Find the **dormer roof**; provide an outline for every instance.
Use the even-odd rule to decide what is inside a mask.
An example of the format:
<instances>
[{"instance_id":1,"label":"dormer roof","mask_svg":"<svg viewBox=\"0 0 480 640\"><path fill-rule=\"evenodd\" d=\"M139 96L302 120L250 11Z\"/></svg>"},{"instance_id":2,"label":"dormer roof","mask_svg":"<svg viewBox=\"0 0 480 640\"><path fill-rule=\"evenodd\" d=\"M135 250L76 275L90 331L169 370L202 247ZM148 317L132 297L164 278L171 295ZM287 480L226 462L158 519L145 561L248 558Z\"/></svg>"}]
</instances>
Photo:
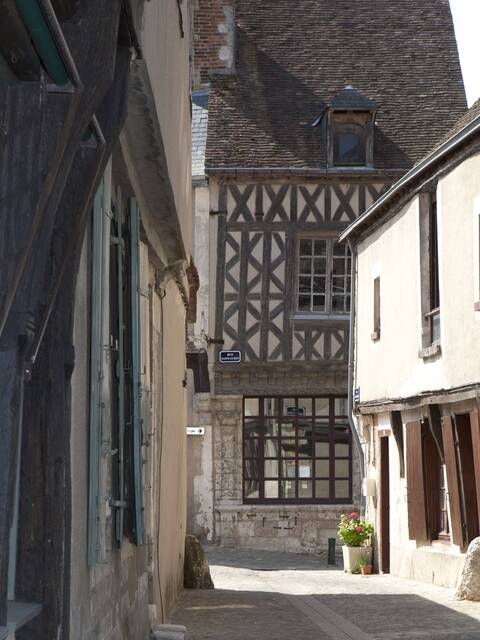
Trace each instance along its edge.
<instances>
[{"instance_id":1,"label":"dormer roof","mask_svg":"<svg viewBox=\"0 0 480 640\"><path fill-rule=\"evenodd\" d=\"M336 110L368 111L375 111L378 107L377 103L369 98L364 94L354 89L351 85L348 85L338 93L332 100L330 105L331 109Z\"/></svg>"}]
</instances>

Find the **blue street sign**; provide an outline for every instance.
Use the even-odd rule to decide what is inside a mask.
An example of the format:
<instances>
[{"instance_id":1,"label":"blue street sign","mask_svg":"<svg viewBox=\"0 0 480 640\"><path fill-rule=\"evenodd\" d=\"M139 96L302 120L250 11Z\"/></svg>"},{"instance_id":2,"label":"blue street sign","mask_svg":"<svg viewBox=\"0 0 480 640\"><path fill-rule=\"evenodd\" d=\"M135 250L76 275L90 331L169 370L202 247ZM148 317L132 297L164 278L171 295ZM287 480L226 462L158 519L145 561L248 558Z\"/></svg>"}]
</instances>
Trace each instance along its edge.
<instances>
[{"instance_id":1,"label":"blue street sign","mask_svg":"<svg viewBox=\"0 0 480 640\"><path fill-rule=\"evenodd\" d=\"M241 352L236 350L234 351L219 351L219 363L240 363L242 358L241 357Z\"/></svg>"}]
</instances>

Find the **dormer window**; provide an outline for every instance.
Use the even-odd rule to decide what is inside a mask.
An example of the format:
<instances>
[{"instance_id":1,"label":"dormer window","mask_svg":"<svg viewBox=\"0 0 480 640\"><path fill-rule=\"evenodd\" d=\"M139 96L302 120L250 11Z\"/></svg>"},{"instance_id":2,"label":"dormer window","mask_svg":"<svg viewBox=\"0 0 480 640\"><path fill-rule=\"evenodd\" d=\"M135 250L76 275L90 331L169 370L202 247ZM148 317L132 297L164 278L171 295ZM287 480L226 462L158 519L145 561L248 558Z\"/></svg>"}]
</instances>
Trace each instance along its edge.
<instances>
[{"instance_id":1,"label":"dormer window","mask_svg":"<svg viewBox=\"0 0 480 640\"><path fill-rule=\"evenodd\" d=\"M373 167L373 134L374 118L377 106L374 102L348 85L335 97L330 106L329 113L329 148L328 152L329 166L342 168L355 167Z\"/></svg>"},{"instance_id":2,"label":"dormer window","mask_svg":"<svg viewBox=\"0 0 480 640\"><path fill-rule=\"evenodd\" d=\"M334 116L332 125L333 131L333 162L335 166L366 166L366 147L365 143L366 135L366 128L365 123L355 122L350 114L346 114L341 118L337 112Z\"/></svg>"}]
</instances>

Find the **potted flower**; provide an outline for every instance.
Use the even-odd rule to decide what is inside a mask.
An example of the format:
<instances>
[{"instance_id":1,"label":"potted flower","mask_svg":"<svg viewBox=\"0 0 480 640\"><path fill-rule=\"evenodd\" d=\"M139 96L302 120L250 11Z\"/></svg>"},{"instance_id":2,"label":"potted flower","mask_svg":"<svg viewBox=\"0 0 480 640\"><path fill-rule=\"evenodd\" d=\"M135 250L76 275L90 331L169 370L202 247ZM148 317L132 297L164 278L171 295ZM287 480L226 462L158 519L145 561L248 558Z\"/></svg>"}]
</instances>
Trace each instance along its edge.
<instances>
[{"instance_id":1,"label":"potted flower","mask_svg":"<svg viewBox=\"0 0 480 640\"><path fill-rule=\"evenodd\" d=\"M372 549L370 543L373 532L373 525L365 519L360 518L358 512L353 512L347 515L341 514L338 530L340 539L344 542L344 546L342 547L345 572L351 573L358 571L360 558L365 557L371 565Z\"/></svg>"}]
</instances>

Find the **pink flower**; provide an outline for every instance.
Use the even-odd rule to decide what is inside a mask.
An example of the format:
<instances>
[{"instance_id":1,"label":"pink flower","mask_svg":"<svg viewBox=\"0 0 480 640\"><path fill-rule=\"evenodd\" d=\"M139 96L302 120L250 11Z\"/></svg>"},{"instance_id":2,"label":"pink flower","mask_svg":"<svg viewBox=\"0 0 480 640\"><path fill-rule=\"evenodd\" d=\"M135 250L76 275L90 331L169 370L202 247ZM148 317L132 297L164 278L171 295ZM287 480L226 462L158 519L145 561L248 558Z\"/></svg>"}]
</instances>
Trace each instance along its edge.
<instances>
[{"instance_id":1,"label":"pink flower","mask_svg":"<svg viewBox=\"0 0 480 640\"><path fill-rule=\"evenodd\" d=\"M351 512L349 515L350 519L357 519L358 517L358 513L356 512Z\"/></svg>"},{"instance_id":2,"label":"pink flower","mask_svg":"<svg viewBox=\"0 0 480 640\"><path fill-rule=\"evenodd\" d=\"M363 531L363 527L361 526L356 526L354 529L357 534L359 534Z\"/></svg>"}]
</instances>

